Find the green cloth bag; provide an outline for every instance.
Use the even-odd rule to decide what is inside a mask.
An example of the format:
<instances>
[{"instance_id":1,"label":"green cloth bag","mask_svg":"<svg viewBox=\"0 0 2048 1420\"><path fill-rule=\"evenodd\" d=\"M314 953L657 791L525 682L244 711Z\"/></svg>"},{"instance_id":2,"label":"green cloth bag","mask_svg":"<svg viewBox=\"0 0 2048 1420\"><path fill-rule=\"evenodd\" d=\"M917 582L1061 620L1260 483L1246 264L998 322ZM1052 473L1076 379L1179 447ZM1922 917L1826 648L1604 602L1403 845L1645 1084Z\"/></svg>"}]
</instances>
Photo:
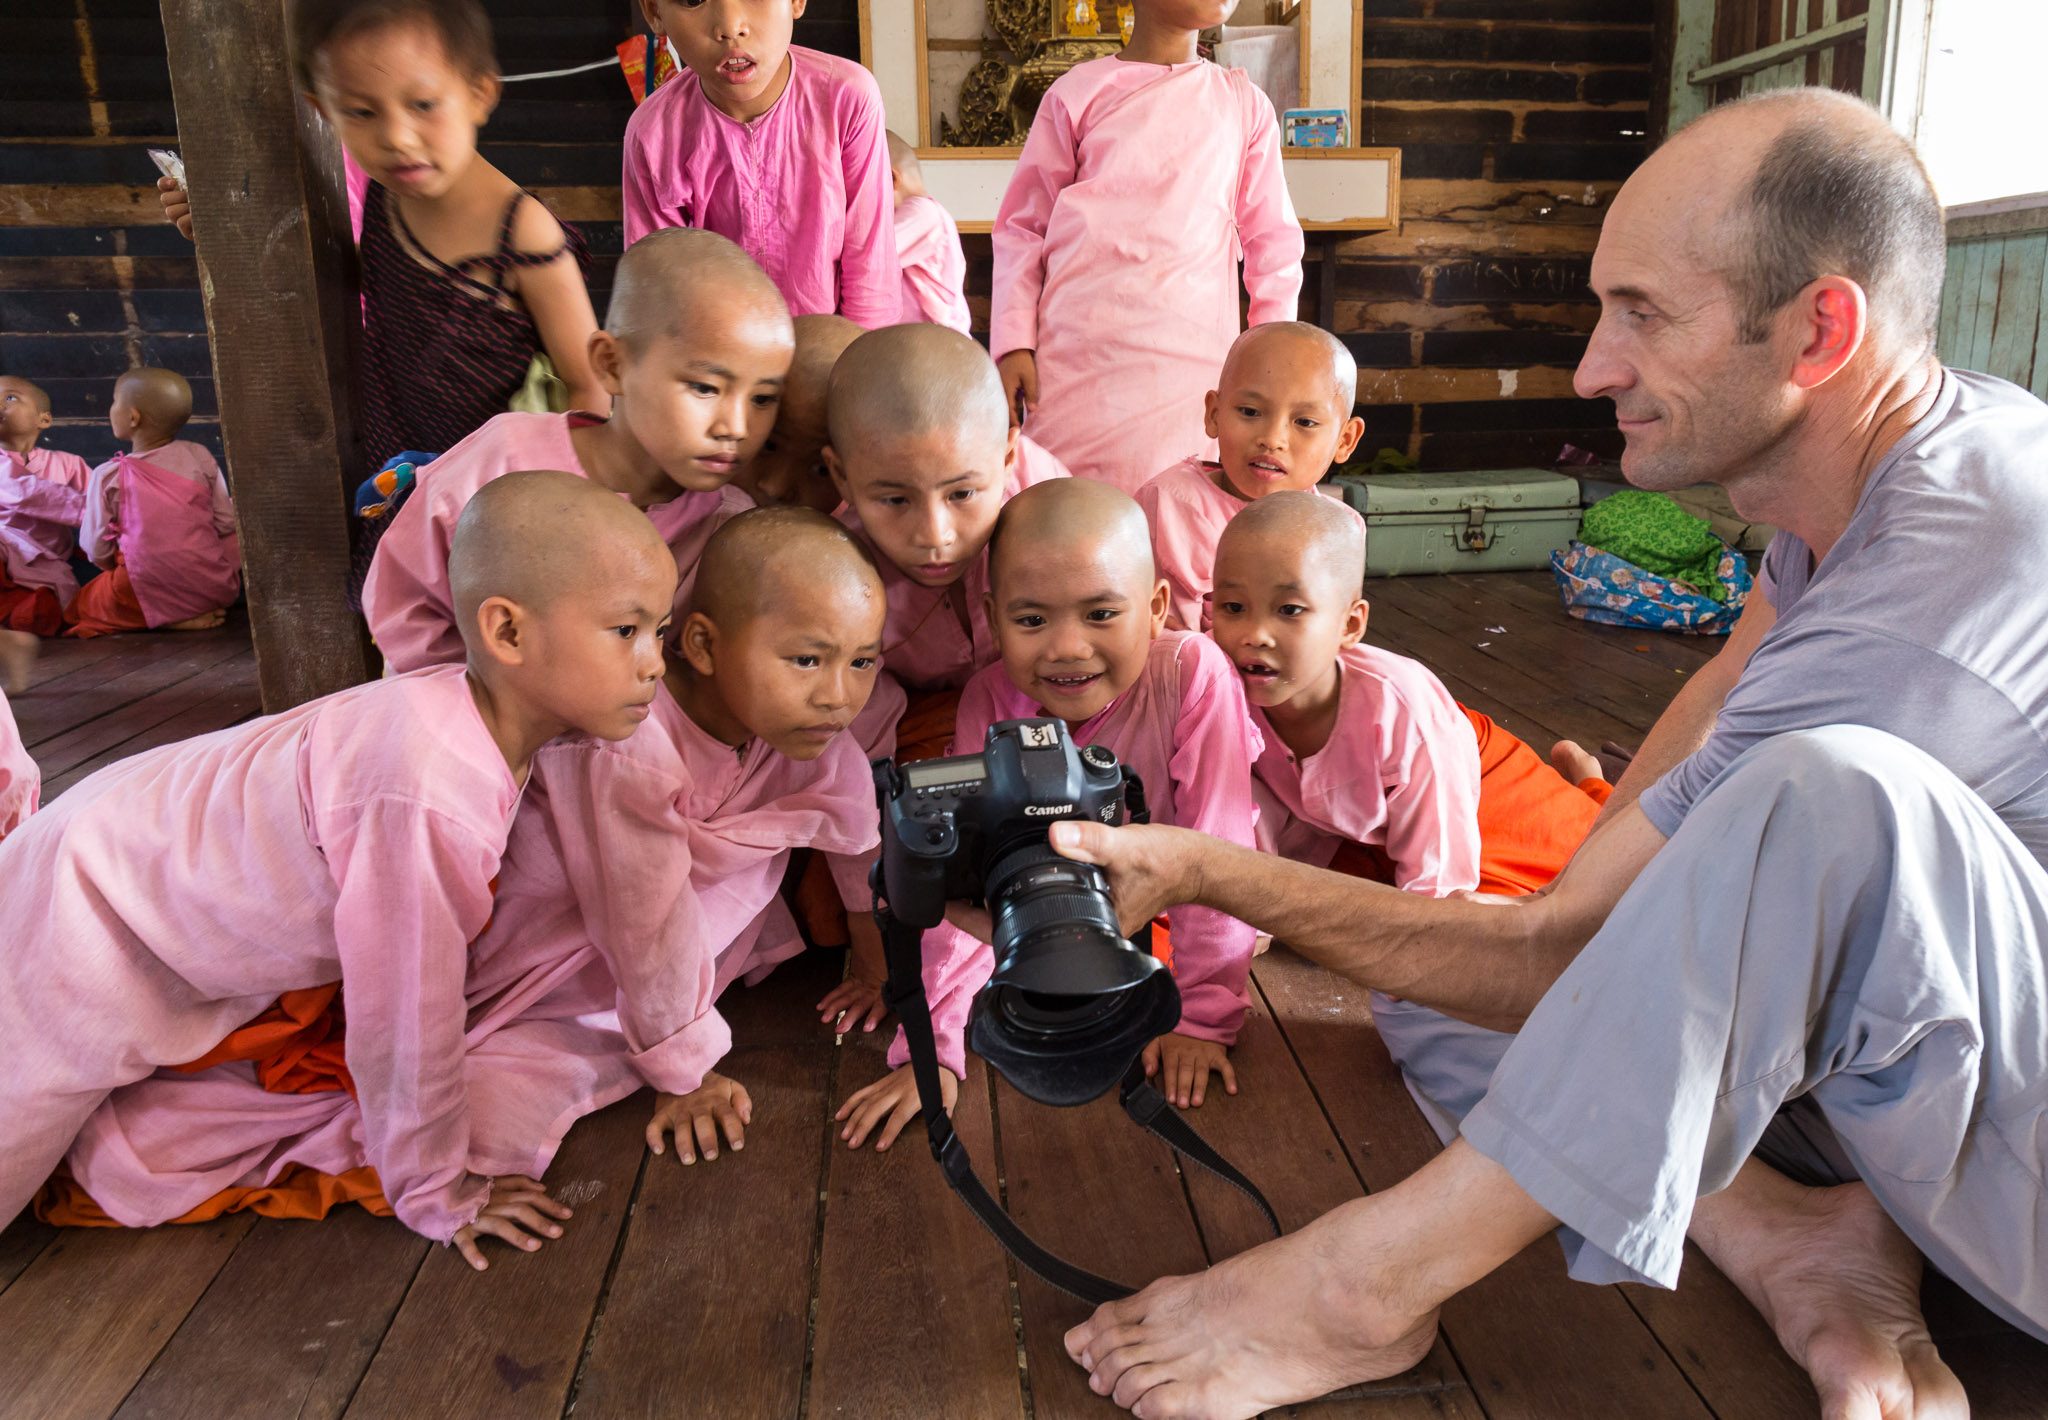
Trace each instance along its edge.
<instances>
[{"instance_id":1,"label":"green cloth bag","mask_svg":"<svg viewBox=\"0 0 2048 1420\"><path fill-rule=\"evenodd\" d=\"M1714 602L1724 602L1728 594L1716 573L1726 546L1705 520L1689 514L1666 494L1641 490L1625 490L1600 500L1584 510L1579 538L1583 543L1614 555L1659 576L1684 583Z\"/></svg>"}]
</instances>

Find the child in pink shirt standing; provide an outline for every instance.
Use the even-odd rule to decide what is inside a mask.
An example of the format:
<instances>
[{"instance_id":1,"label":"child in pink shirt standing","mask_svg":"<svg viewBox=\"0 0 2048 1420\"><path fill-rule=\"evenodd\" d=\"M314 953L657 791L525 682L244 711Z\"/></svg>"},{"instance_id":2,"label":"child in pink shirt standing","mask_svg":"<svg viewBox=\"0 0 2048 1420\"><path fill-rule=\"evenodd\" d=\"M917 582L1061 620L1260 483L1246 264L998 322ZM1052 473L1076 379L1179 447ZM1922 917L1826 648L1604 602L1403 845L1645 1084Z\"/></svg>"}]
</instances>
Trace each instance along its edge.
<instances>
[{"instance_id":1,"label":"child in pink shirt standing","mask_svg":"<svg viewBox=\"0 0 2048 1420\"><path fill-rule=\"evenodd\" d=\"M1219 459L1188 458L1157 475L1134 494L1150 520L1157 569L1172 588L1169 626L1206 630L1212 565L1222 529L1251 502L1282 491L1314 489L1334 464L1350 456L1363 432L1363 421L1353 414L1357 370L1350 352L1335 336L1312 325L1277 321L1248 330L1234 341L1215 390L1207 396L1206 431L1218 443Z\"/></svg>"},{"instance_id":2,"label":"child in pink shirt standing","mask_svg":"<svg viewBox=\"0 0 2048 1420\"><path fill-rule=\"evenodd\" d=\"M488 1178L471 1172L463 1054L466 953L492 913L492 888L533 754L568 730L622 739L645 721L660 673L659 632L673 600L674 568L654 531L626 505L559 473L527 473L475 503L458 532L453 571L470 660L385 679L227 730L138 755L91 776L0 844L0 920L9 924L0 982L0 1227L23 1207L109 1093L166 1067L197 1060L284 994L337 981L349 1026L345 1067L361 1109L363 1146L400 1221L473 1257L480 1232L533 1244L565 1214L529 1179Z\"/></svg>"},{"instance_id":3,"label":"child in pink shirt standing","mask_svg":"<svg viewBox=\"0 0 2048 1420\"><path fill-rule=\"evenodd\" d=\"M894 215L897 250L902 272L900 320L933 322L967 334L971 331L971 319L963 289L966 264L957 226L947 209L927 194L915 149L892 131L887 135L894 188Z\"/></svg>"},{"instance_id":4,"label":"child in pink shirt standing","mask_svg":"<svg viewBox=\"0 0 2048 1420\"><path fill-rule=\"evenodd\" d=\"M81 456L39 446L38 439L53 423L52 405L45 390L20 376L0 376L0 459L10 455L21 462L29 474L62 485L83 496L90 476L90 466Z\"/></svg>"},{"instance_id":5,"label":"child in pink shirt standing","mask_svg":"<svg viewBox=\"0 0 2048 1420\"><path fill-rule=\"evenodd\" d=\"M1000 642L1001 664L978 673L962 694L953 753L978 753L990 723L1049 714L1067 721L1078 744L1104 744L1140 776L1153 822L1202 831L1249 847L1255 841L1251 765L1261 747L1230 660L1206 636L1164 630L1167 589L1154 575L1144 517L1128 496L1093 481L1069 478L1022 491L1004 510L992 539L988 616ZM1169 911L1170 948L1154 938L1179 987L1183 1012L1176 1030L1148 1045L1142 1059L1166 1098L1183 1107L1201 1104L1212 1069L1233 1094L1237 1083L1227 1056L1248 1007L1246 982L1256 940L1252 927L1208 908L1180 906ZM990 947L949 924L926 935L925 977L948 1098L964 1068L964 1034L972 998L993 969ZM839 1111L844 1139L855 1148L876 1128L883 1147L920 1108L900 1032L889 1059L899 1068L850 1097Z\"/></svg>"},{"instance_id":6,"label":"child in pink shirt standing","mask_svg":"<svg viewBox=\"0 0 2048 1420\"><path fill-rule=\"evenodd\" d=\"M642 13L654 34L669 38L686 67L636 109L626 129L622 178L625 238L629 246L650 230L687 225L717 232L742 245L781 289L793 315L839 313L870 329L896 322L899 281L882 102L872 75L854 62L789 44L801 0L641 0Z\"/></svg>"},{"instance_id":7,"label":"child in pink shirt standing","mask_svg":"<svg viewBox=\"0 0 2048 1420\"><path fill-rule=\"evenodd\" d=\"M752 505L731 483L769 435L794 347L791 323L778 293L746 255L714 233L671 230L636 243L619 262L606 328L591 338L591 362L612 406L609 419L582 413L500 415L420 471L418 484L378 543L363 589L363 609L386 665L400 671L459 660L463 654L447 573L452 530L476 489L510 471L547 467L587 477L646 511L669 545L681 572L680 605L706 542L721 523Z\"/></svg>"},{"instance_id":8,"label":"child in pink shirt standing","mask_svg":"<svg viewBox=\"0 0 2048 1420\"><path fill-rule=\"evenodd\" d=\"M1201 429L1203 401L1239 328L1239 261L1252 324L1296 317L1304 241L1284 183L1278 125L1270 103L1243 74L1196 58L1197 33L1223 22L1232 0L1138 0L1132 37L1121 53L1076 65L1047 89L994 224L990 340L1013 408L1022 401L1026 430L1080 475L1134 490L1167 463L1210 451Z\"/></svg>"},{"instance_id":9,"label":"child in pink shirt standing","mask_svg":"<svg viewBox=\"0 0 2048 1420\"><path fill-rule=\"evenodd\" d=\"M92 470L78 539L87 556L107 572L82 587L67 609L68 634L80 637L146 629L201 630L220 625L240 589L240 557L232 501L218 465L206 447L174 438L189 419L193 403L189 383L174 371L146 368L129 370L116 381L109 421L117 437L130 443L131 451Z\"/></svg>"}]
</instances>

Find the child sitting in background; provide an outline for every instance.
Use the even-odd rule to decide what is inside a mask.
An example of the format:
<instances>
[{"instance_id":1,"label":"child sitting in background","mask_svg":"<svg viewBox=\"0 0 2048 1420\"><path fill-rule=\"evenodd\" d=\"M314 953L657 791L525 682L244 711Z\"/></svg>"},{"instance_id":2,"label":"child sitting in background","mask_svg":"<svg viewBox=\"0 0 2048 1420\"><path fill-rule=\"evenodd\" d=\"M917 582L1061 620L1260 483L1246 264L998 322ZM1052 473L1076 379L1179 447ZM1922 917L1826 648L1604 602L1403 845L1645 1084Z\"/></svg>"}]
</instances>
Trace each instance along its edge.
<instances>
[{"instance_id":1,"label":"child sitting in background","mask_svg":"<svg viewBox=\"0 0 2048 1420\"><path fill-rule=\"evenodd\" d=\"M86 490L91 468L79 455L41 447L37 440L53 423L52 405L45 390L20 376L0 376L0 456L10 455L21 462L29 474L64 486L83 496Z\"/></svg>"},{"instance_id":2,"label":"child sitting in background","mask_svg":"<svg viewBox=\"0 0 2048 1420\"><path fill-rule=\"evenodd\" d=\"M22 687L35 652L34 638L59 635L64 629L64 609L79 591L70 561L86 506L84 496L64 483L35 476L18 457L0 458L0 639L0 680L15 690Z\"/></svg>"},{"instance_id":3,"label":"child sitting in background","mask_svg":"<svg viewBox=\"0 0 2048 1420\"><path fill-rule=\"evenodd\" d=\"M445 452L509 405L543 352L566 387L568 407L604 414L609 406L586 353L596 322L585 282L589 257L582 236L477 153L477 133L498 103L501 89L489 17L479 0L293 0L287 17L295 79L367 177L358 239L362 281L361 411L358 451L364 475L406 450ZM187 194L168 177L160 184L167 213L186 230Z\"/></svg>"},{"instance_id":4,"label":"child sitting in background","mask_svg":"<svg viewBox=\"0 0 2048 1420\"><path fill-rule=\"evenodd\" d=\"M900 321L924 321L948 326L965 334L970 332L971 318L963 290L966 264L956 225L950 213L927 193L915 149L891 130L887 138L893 184L895 240L902 274Z\"/></svg>"},{"instance_id":5,"label":"child sitting in background","mask_svg":"<svg viewBox=\"0 0 2048 1420\"><path fill-rule=\"evenodd\" d=\"M1024 490L1004 509L990 543L989 619L999 639L1001 663L976 675L961 697L953 752L978 753L990 723L1046 714L1066 721L1077 744L1104 744L1141 777L1152 822L1202 831L1235 843L1253 845L1255 817L1250 772L1261 745L1232 664L1208 637L1164 629L1167 588L1154 574L1144 516L1129 496L1094 481L1069 478ZM1172 969L1182 1000L1181 1024L1145 1049L1143 1062L1166 1098L1183 1107L1201 1104L1212 1069L1235 1094L1236 1080L1227 1056L1248 1007L1246 982L1254 946L1253 928L1211 909L1178 905L1168 912L1170 943L1154 947ZM993 970L990 948L949 923L926 936L925 972L940 1060L955 1077L944 1082L949 1104L964 1069L964 1036L971 1000ZM855 1148L878 1126L877 1147L884 1147L920 1108L901 1033L891 1051L892 1073L848 1098L838 1113L848 1143Z\"/></svg>"},{"instance_id":6,"label":"child sitting in background","mask_svg":"<svg viewBox=\"0 0 2048 1420\"><path fill-rule=\"evenodd\" d=\"M4 691L0 689L0 841L11 833L39 806L40 769L27 752ZM0 639L19 634L0 630Z\"/></svg>"},{"instance_id":7,"label":"child sitting in background","mask_svg":"<svg viewBox=\"0 0 2048 1420\"><path fill-rule=\"evenodd\" d=\"M873 76L856 62L789 44L801 0L639 0L653 34L669 38L687 69L663 85L635 110L626 128L622 177L625 239L629 245L654 229L680 226L706 228L740 243L782 290L793 314L839 313L871 330L897 320L900 275L895 249L882 101Z\"/></svg>"},{"instance_id":8,"label":"child sitting in background","mask_svg":"<svg viewBox=\"0 0 2048 1420\"><path fill-rule=\"evenodd\" d=\"M1206 396L1205 432L1218 443L1218 461L1190 457L1157 475L1134 494L1151 523L1155 561L1172 589L1169 626L1198 631L1207 627L1211 572L1218 538L1232 517L1251 502L1282 490L1313 489L1335 464L1349 457L1363 433L1363 421L1352 413L1356 395L1356 362L1337 337L1313 325L1276 321L1247 330L1232 344L1216 389Z\"/></svg>"},{"instance_id":9,"label":"child sitting in background","mask_svg":"<svg viewBox=\"0 0 2048 1420\"><path fill-rule=\"evenodd\" d=\"M1283 178L1279 129L1271 103L1244 75L1198 59L1196 35L1229 15L1233 0L1135 0L1135 27L1121 53L1077 64L1047 88L995 221L989 350L997 357L1011 406L1025 405L1025 429L1076 473L1133 491L1166 464L1210 451L1200 432L1203 401L1240 326L1239 257L1251 324L1296 318L1304 243Z\"/></svg>"},{"instance_id":10,"label":"child sitting in background","mask_svg":"<svg viewBox=\"0 0 2048 1420\"><path fill-rule=\"evenodd\" d=\"M192 392L185 378L167 369L144 368L127 371L116 382L108 420L116 438L130 444L130 451L92 470L78 540L87 557L108 572L80 588L65 612L69 635L80 637L146 629L205 630L219 625L240 591L240 557L232 500L218 464L205 446L175 438L192 414Z\"/></svg>"},{"instance_id":11,"label":"child sitting in background","mask_svg":"<svg viewBox=\"0 0 2048 1420\"><path fill-rule=\"evenodd\" d=\"M706 563L733 592L685 643L694 658L701 643L716 660L701 672L671 667L645 724L622 741L571 735L539 751L507 844L490 924L468 950L463 1072L469 1124L467 1167L475 1175L541 1179L571 1123L651 1083L661 1092L649 1134L658 1153L670 1128L685 1162L717 1154L716 1125L737 1145L751 1108L744 1089L711 1071L732 1041L714 999L736 973L778 885L790 846L819 840L862 846L874 836L871 779L845 737L808 734L816 718L843 719L871 679L882 605L871 567L841 528L816 515L783 511L736 518L707 547ZM342 1182L358 1203L388 1212L360 1142L363 1110L345 1093L273 1093L245 1065L219 1064L191 1074L165 1072L114 1094L70 1151L70 1168L99 1204L126 1219L155 1219L296 1166ZM834 642L812 669L775 654L790 637Z\"/></svg>"},{"instance_id":12,"label":"child sitting in background","mask_svg":"<svg viewBox=\"0 0 2048 1420\"><path fill-rule=\"evenodd\" d=\"M22 1209L111 1092L164 1068L204 1059L275 1002L338 981L347 1024L345 1056L328 1073L360 1103L359 1147L402 1223L479 1261L475 1238L486 1233L515 1241L560 1231L535 1210L555 1208L531 1179L479 1177L468 1168L469 1112L464 1077L464 980L469 946L492 914L492 886L534 753L566 731L623 739L644 722L660 676L659 629L673 601L674 568L656 533L624 503L557 474L526 474L476 499L458 531L450 569L469 661L372 682L270 717L131 757L84 780L0 844L0 920L10 925L0 976L0 1227ZM233 1119L196 1123L191 1158L218 1159L205 1134ZM109 1209L122 1222L154 1221L179 1200L157 1196L142 1216ZM90 1167L76 1181L97 1198Z\"/></svg>"},{"instance_id":13,"label":"child sitting in background","mask_svg":"<svg viewBox=\"0 0 2048 1420\"><path fill-rule=\"evenodd\" d=\"M782 299L763 274L734 244L707 232L664 231L634 245L619 262L606 330L591 338L591 361L613 408L608 420L587 414L502 414L420 471L417 485L380 540L363 588L364 613L387 665L399 671L456 661L464 654L447 570L452 529L476 489L512 470L549 466L584 476L649 512L681 569L681 602L706 542L719 524L749 506L745 496L728 485L769 434L792 353L792 330Z\"/></svg>"},{"instance_id":14,"label":"child sitting in background","mask_svg":"<svg viewBox=\"0 0 2048 1420\"><path fill-rule=\"evenodd\" d=\"M822 455L847 508L839 516L876 555L888 601L883 651L884 682L852 730L868 757L925 758L942 752L952 737L957 694L975 672L995 661L998 649L986 614L988 537L1005 502L1024 487L1066 475L1056 461L1009 426L995 369L972 338L940 326L909 323L866 334L850 346L834 372L828 404L829 444ZM847 982L819 1004L825 1019L872 1030L884 1014L880 994L885 969L867 882L869 856L831 862L853 949ZM826 913L811 888L805 912L816 934Z\"/></svg>"},{"instance_id":15,"label":"child sitting in background","mask_svg":"<svg viewBox=\"0 0 2048 1420\"><path fill-rule=\"evenodd\" d=\"M802 505L831 516L842 501L821 453L827 441L827 399L832 372L845 349L864 332L859 325L835 314L802 315L794 318L795 351L773 428L759 451L743 465L734 482L760 506Z\"/></svg>"}]
</instances>

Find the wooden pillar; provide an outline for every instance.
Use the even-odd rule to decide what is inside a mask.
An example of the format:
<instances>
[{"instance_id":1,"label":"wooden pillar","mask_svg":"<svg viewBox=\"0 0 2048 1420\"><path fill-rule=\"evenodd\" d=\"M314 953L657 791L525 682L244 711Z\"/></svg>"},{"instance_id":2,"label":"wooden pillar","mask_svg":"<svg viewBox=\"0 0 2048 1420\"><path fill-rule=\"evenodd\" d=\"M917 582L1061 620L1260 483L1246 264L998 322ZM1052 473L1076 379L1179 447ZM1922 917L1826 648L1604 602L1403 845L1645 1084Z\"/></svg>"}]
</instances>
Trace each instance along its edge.
<instances>
[{"instance_id":1,"label":"wooden pillar","mask_svg":"<svg viewBox=\"0 0 2048 1420\"><path fill-rule=\"evenodd\" d=\"M360 621L346 604L349 492L356 472L353 355L357 327L354 259L339 144L295 91L288 62L282 0L160 0L181 146L185 159L228 473L233 487L263 705L272 713L362 681L368 674Z\"/></svg>"}]
</instances>

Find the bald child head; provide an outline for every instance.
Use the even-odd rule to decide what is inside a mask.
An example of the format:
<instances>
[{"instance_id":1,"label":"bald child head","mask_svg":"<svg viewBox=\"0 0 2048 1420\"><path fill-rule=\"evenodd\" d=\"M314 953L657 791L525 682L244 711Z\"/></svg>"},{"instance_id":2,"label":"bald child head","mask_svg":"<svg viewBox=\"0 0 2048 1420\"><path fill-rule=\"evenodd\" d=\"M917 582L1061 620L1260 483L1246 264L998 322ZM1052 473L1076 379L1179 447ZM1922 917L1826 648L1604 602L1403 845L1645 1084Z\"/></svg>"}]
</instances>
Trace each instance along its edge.
<instances>
[{"instance_id":1,"label":"bald child head","mask_svg":"<svg viewBox=\"0 0 2048 1420\"><path fill-rule=\"evenodd\" d=\"M18 376L0 377L0 445L25 455L31 450L40 434L53 423L49 397L40 387Z\"/></svg>"},{"instance_id":2,"label":"bald child head","mask_svg":"<svg viewBox=\"0 0 2048 1420\"><path fill-rule=\"evenodd\" d=\"M925 195L926 191L915 147L893 131L888 131L886 135L890 164L894 181L896 202L900 204L906 197Z\"/></svg>"},{"instance_id":3,"label":"bald child head","mask_svg":"<svg viewBox=\"0 0 2048 1420\"><path fill-rule=\"evenodd\" d=\"M880 577L868 552L842 525L815 510L801 507L769 507L746 512L724 524L710 540L699 564L691 610L710 619L727 635L740 634L752 622L771 613L802 618L802 607L823 593L827 601L871 601L879 609L884 595Z\"/></svg>"},{"instance_id":4,"label":"bald child head","mask_svg":"<svg viewBox=\"0 0 2048 1420\"><path fill-rule=\"evenodd\" d=\"M647 234L626 250L617 267L604 328L636 355L660 339L687 338L705 328L748 316L788 324L787 306L773 282L739 246L715 233L691 228L665 228Z\"/></svg>"},{"instance_id":5,"label":"bald child head","mask_svg":"<svg viewBox=\"0 0 2048 1420\"><path fill-rule=\"evenodd\" d=\"M1329 393L1332 408L1339 420L1348 416L1356 401L1357 373L1355 358L1339 338L1316 325L1288 320L1252 326L1237 337L1228 352L1218 388L1227 395L1235 386L1259 379L1265 370L1285 371L1291 392L1320 386Z\"/></svg>"},{"instance_id":6,"label":"bald child head","mask_svg":"<svg viewBox=\"0 0 2048 1420\"><path fill-rule=\"evenodd\" d=\"M1026 488L1005 504L989 543L989 575L1000 604L1004 568L1071 555L1113 566L1133 584L1153 582L1155 573L1149 525L1137 502L1114 486L1089 479L1060 477Z\"/></svg>"},{"instance_id":7,"label":"bald child head","mask_svg":"<svg viewBox=\"0 0 2048 1420\"><path fill-rule=\"evenodd\" d=\"M999 443L1006 439L1009 422L1000 377L984 349L968 335L934 324L916 322L867 332L847 348L834 371L828 402L829 441L844 462L864 449L936 433L966 436Z\"/></svg>"},{"instance_id":8,"label":"bald child head","mask_svg":"<svg viewBox=\"0 0 2048 1420\"><path fill-rule=\"evenodd\" d=\"M40 415L52 415L53 409L49 395L42 387L20 376L0 376L0 391L11 391L17 394Z\"/></svg>"},{"instance_id":9,"label":"bald child head","mask_svg":"<svg viewBox=\"0 0 2048 1420\"><path fill-rule=\"evenodd\" d=\"M759 506L797 504L830 514L841 500L821 457L827 438L827 398L832 374L843 352L864 333L860 325L833 313L799 316L794 321L795 351L772 430L761 450L748 461L735 480Z\"/></svg>"},{"instance_id":10,"label":"bald child head","mask_svg":"<svg viewBox=\"0 0 2048 1420\"><path fill-rule=\"evenodd\" d=\"M510 473L485 484L472 496L459 518L451 544L448 569L457 625L474 653L480 607L497 597L535 614L546 614L563 596L629 594L656 623L665 620L674 594L674 560L651 520L628 501L582 477L551 469Z\"/></svg>"},{"instance_id":11,"label":"bald child head","mask_svg":"<svg viewBox=\"0 0 2048 1420\"><path fill-rule=\"evenodd\" d=\"M129 370L116 379L111 417L118 434L124 438L143 437L163 441L174 437L190 419L192 411L192 391L185 377L167 369L144 367Z\"/></svg>"},{"instance_id":12,"label":"bald child head","mask_svg":"<svg viewBox=\"0 0 2048 1420\"><path fill-rule=\"evenodd\" d=\"M1366 562L1366 531L1358 515L1339 501L1312 491L1285 491L1249 504L1231 519L1218 542L1215 561L1217 597L1221 599L1226 573L1235 585L1255 573L1269 574L1280 584L1294 583L1330 602L1355 600L1362 588Z\"/></svg>"}]
</instances>

